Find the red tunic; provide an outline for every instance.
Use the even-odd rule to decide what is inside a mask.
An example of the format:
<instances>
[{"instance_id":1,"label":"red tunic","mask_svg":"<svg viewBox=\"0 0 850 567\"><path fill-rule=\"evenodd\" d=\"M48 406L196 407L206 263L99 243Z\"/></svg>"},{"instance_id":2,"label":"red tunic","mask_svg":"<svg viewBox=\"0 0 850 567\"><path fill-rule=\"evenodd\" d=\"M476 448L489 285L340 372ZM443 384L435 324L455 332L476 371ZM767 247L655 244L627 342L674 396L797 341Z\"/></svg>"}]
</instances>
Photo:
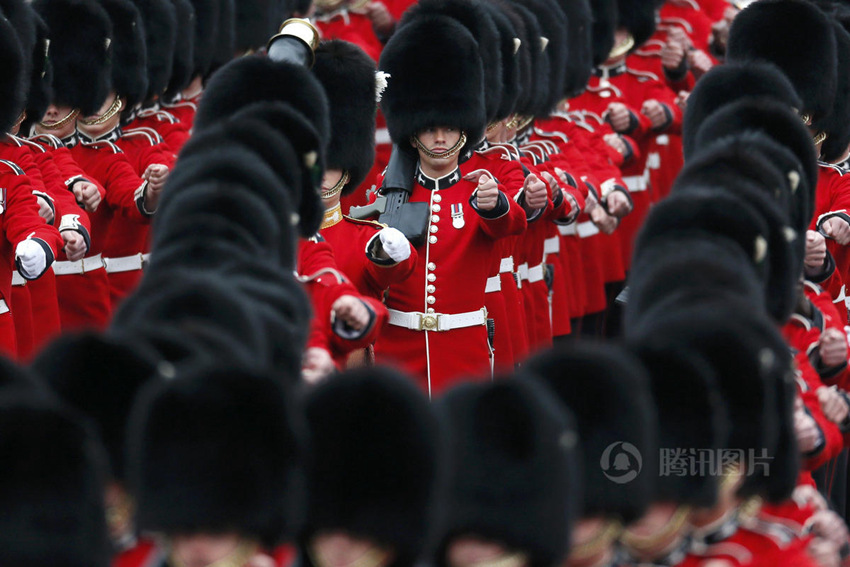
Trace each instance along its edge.
<instances>
[{"instance_id":1,"label":"red tunic","mask_svg":"<svg viewBox=\"0 0 850 567\"><path fill-rule=\"evenodd\" d=\"M323 39L341 39L355 44L362 48L376 63L379 61L383 45L374 32L371 21L366 15L350 11L346 9L341 9L330 14L316 15L315 24Z\"/></svg>"},{"instance_id":2,"label":"red tunic","mask_svg":"<svg viewBox=\"0 0 850 567\"><path fill-rule=\"evenodd\" d=\"M486 283L492 267L494 254L499 254L493 243L502 237L522 233L526 227L526 212L515 202L502 193L499 206L489 213L497 218L485 218L472 204L477 183L461 179L465 174L488 167L489 161L476 154L441 181L438 189L427 188L432 182L417 174L410 201L429 203L432 212L426 243L417 248L418 258L414 274L399 285L391 286L386 302L391 311L390 324L375 345L377 361L397 364L410 373L428 394L436 394L452 386L462 378L485 379L490 367L490 352L486 323L479 320L485 304L484 298ZM471 325L445 330L414 330L393 324L393 317L399 314L428 314L403 316L407 319L417 318L424 324L429 321L445 328L450 318L429 319L426 315L464 315L466 321L475 321Z\"/></svg>"}]
</instances>

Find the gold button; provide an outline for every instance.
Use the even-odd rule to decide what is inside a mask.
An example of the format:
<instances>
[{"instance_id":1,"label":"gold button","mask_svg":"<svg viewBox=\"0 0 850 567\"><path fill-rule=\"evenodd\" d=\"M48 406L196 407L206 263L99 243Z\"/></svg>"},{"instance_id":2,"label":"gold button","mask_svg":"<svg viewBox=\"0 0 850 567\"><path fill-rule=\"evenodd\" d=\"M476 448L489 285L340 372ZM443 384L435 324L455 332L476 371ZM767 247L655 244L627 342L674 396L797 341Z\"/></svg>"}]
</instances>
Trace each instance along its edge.
<instances>
[{"instance_id":1,"label":"gold button","mask_svg":"<svg viewBox=\"0 0 850 567\"><path fill-rule=\"evenodd\" d=\"M434 282L436 279L436 275L432 273L433 274L428 274L427 279L430 282Z\"/></svg>"},{"instance_id":2,"label":"gold button","mask_svg":"<svg viewBox=\"0 0 850 567\"><path fill-rule=\"evenodd\" d=\"M433 293L437 290L436 289L434 285L429 285L426 287L426 291L429 293Z\"/></svg>"},{"instance_id":3,"label":"gold button","mask_svg":"<svg viewBox=\"0 0 850 567\"><path fill-rule=\"evenodd\" d=\"M434 244L437 242L437 237L432 235L432 236L429 237L429 243Z\"/></svg>"},{"instance_id":4,"label":"gold button","mask_svg":"<svg viewBox=\"0 0 850 567\"><path fill-rule=\"evenodd\" d=\"M436 300L437 299L433 296L428 296L426 300L429 305L431 305L435 304Z\"/></svg>"},{"instance_id":5,"label":"gold button","mask_svg":"<svg viewBox=\"0 0 850 567\"><path fill-rule=\"evenodd\" d=\"M432 215L431 220L432 223L437 223L440 221L440 217L437 215Z\"/></svg>"},{"instance_id":6,"label":"gold button","mask_svg":"<svg viewBox=\"0 0 850 567\"><path fill-rule=\"evenodd\" d=\"M432 262L429 262L427 266L427 269L430 271L434 271L436 268L436 264Z\"/></svg>"},{"instance_id":7,"label":"gold button","mask_svg":"<svg viewBox=\"0 0 850 567\"><path fill-rule=\"evenodd\" d=\"M433 212L437 213L441 211L441 206L438 204L433 204L431 208L432 212Z\"/></svg>"},{"instance_id":8,"label":"gold button","mask_svg":"<svg viewBox=\"0 0 850 567\"><path fill-rule=\"evenodd\" d=\"M434 233L438 232L438 227L434 225L431 225L430 228L430 232Z\"/></svg>"},{"instance_id":9,"label":"gold button","mask_svg":"<svg viewBox=\"0 0 850 567\"><path fill-rule=\"evenodd\" d=\"M433 314L435 313L435 309L433 308L428 308L427 311L428 314Z\"/></svg>"},{"instance_id":10,"label":"gold button","mask_svg":"<svg viewBox=\"0 0 850 567\"><path fill-rule=\"evenodd\" d=\"M436 193L433 197L433 201L436 203L442 202L441 201L441 195L437 194Z\"/></svg>"}]
</instances>

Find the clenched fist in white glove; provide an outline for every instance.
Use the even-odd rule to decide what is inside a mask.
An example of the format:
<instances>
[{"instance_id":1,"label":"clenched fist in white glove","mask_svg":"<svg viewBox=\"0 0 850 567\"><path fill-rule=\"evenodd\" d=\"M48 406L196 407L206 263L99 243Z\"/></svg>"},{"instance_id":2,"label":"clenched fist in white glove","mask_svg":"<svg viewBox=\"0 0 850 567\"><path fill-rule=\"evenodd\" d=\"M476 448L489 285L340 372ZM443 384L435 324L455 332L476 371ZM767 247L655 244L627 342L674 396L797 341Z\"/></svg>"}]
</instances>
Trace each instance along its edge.
<instances>
[{"instance_id":1,"label":"clenched fist in white glove","mask_svg":"<svg viewBox=\"0 0 850 567\"><path fill-rule=\"evenodd\" d=\"M381 230L378 234L383 250L390 259L397 263L407 260L411 254L411 245L402 232L395 228L388 227Z\"/></svg>"},{"instance_id":2,"label":"clenched fist in white glove","mask_svg":"<svg viewBox=\"0 0 850 567\"><path fill-rule=\"evenodd\" d=\"M16 261L18 264L22 275L26 278L32 279L37 277L44 272L47 266L47 258L44 248L37 242L30 239L21 241L17 246L16 251Z\"/></svg>"}]
</instances>

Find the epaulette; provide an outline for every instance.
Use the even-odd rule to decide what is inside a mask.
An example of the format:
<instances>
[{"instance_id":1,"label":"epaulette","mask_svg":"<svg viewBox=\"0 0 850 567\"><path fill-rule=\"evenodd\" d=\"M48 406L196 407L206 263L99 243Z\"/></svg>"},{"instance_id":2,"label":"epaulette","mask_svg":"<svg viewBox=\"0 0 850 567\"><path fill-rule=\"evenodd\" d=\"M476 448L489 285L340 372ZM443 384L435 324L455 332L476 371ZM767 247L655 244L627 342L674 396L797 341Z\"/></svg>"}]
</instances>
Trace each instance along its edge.
<instances>
[{"instance_id":1,"label":"epaulette","mask_svg":"<svg viewBox=\"0 0 850 567\"><path fill-rule=\"evenodd\" d=\"M794 313L789 317L788 323L795 323L798 325L803 327L806 331L810 331L812 327L811 321L807 318L800 314Z\"/></svg>"},{"instance_id":2,"label":"epaulette","mask_svg":"<svg viewBox=\"0 0 850 567\"><path fill-rule=\"evenodd\" d=\"M827 162L818 161L818 166L832 169L837 172L842 176L847 172L847 170L838 165L834 164L826 163Z\"/></svg>"},{"instance_id":3,"label":"epaulette","mask_svg":"<svg viewBox=\"0 0 850 567\"><path fill-rule=\"evenodd\" d=\"M476 153L486 158L495 158L507 161L512 161L516 158L507 147L500 145L493 145L490 147L481 151L476 151Z\"/></svg>"},{"instance_id":4,"label":"epaulette","mask_svg":"<svg viewBox=\"0 0 850 567\"><path fill-rule=\"evenodd\" d=\"M146 137L152 147L163 142L163 140L158 132L152 128L146 127L138 127L122 131L122 137Z\"/></svg>"},{"instance_id":5,"label":"epaulette","mask_svg":"<svg viewBox=\"0 0 850 567\"><path fill-rule=\"evenodd\" d=\"M2 163L9 167L15 175L26 175L24 170L19 166L13 162L8 160L0 159L0 163Z\"/></svg>"},{"instance_id":6,"label":"epaulette","mask_svg":"<svg viewBox=\"0 0 850 567\"><path fill-rule=\"evenodd\" d=\"M26 139L11 135L10 136L18 143L19 147L25 145L40 153L46 153L47 150L40 144Z\"/></svg>"},{"instance_id":7,"label":"epaulette","mask_svg":"<svg viewBox=\"0 0 850 567\"><path fill-rule=\"evenodd\" d=\"M631 69L627 69L627 73L632 75L638 77L639 82L644 82L650 80L659 81L658 76L648 71L640 71Z\"/></svg>"},{"instance_id":8,"label":"epaulette","mask_svg":"<svg viewBox=\"0 0 850 567\"><path fill-rule=\"evenodd\" d=\"M119 154L124 153L117 145L110 141L97 141L89 143L80 142L80 145L97 150L108 148L112 150L114 154Z\"/></svg>"},{"instance_id":9,"label":"epaulette","mask_svg":"<svg viewBox=\"0 0 850 567\"><path fill-rule=\"evenodd\" d=\"M343 219L350 222L355 224L369 226L378 230L381 230L388 227L388 225L379 222L375 220L365 219L358 219L351 217L347 215L343 215Z\"/></svg>"},{"instance_id":10,"label":"epaulette","mask_svg":"<svg viewBox=\"0 0 850 567\"><path fill-rule=\"evenodd\" d=\"M57 137L51 134L44 133L42 134L38 134L30 138L31 141L36 141L41 142L49 146L54 149L58 149L65 146L64 145L61 140Z\"/></svg>"}]
</instances>

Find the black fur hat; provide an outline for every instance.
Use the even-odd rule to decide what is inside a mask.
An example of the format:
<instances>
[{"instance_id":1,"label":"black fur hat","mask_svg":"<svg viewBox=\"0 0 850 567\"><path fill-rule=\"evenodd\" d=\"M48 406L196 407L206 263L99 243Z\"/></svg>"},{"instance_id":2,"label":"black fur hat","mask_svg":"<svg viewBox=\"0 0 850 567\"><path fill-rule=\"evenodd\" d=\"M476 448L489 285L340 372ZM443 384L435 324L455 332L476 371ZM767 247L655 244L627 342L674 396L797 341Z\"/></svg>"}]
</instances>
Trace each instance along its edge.
<instances>
[{"instance_id":1,"label":"black fur hat","mask_svg":"<svg viewBox=\"0 0 850 567\"><path fill-rule=\"evenodd\" d=\"M684 115L682 140L685 158L689 159L696 150L695 139L699 129L709 115L728 103L748 97L767 97L775 99L793 109L801 109L802 103L789 79L773 64L761 61L743 61L715 66L698 81L688 99Z\"/></svg>"},{"instance_id":2,"label":"black fur hat","mask_svg":"<svg viewBox=\"0 0 850 567\"><path fill-rule=\"evenodd\" d=\"M124 461L126 449L126 433L129 414L136 396L143 385L159 375L156 354L140 345L109 336L89 332L77 335L64 335L44 349L32 364L32 370L45 381L62 400L91 420L103 443L110 462L111 478L121 481L126 479Z\"/></svg>"},{"instance_id":3,"label":"black fur hat","mask_svg":"<svg viewBox=\"0 0 850 567\"><path fill-rule=\"evenodd\" d=\"M394 565L413 565L433 542L438 526L437 519L442 503L442 490L445 479L444 447L445 437L435 411L425 396L404 376L393 370L378 367L353 371L330 379L308 395L305 408L311 441L311 461L308 468L309 506L302 545L309 546L309 539L318 532L341 530L391 548L395 554Z\"/></svg>"},{"instance_id":4,"label":"black fur hat","mask_svg":"<svg viewBox=\"0 0 850 567\"><path fill-rule=\"evenodd\" d=\"M16 122L25 104L25 92L29 77L24 75L24 58L17 35L10 22L0 14L0 54L0 62L4 69L4 78L0 85L0 93L3 104L0 114L0 127L4 133L9 131Z\"/></svg>"},{"instance_id":5,"label":"black fur hat","mask_svg":"<svg viewBox=\"0 0 850 567\"><path fill-rule=\"evenodd\" d=\"M563 94L568 98L576 97L583 92L590 78L594 66L593 61L593 14L589 0L561 0L560 5L564 11L568 21L569 57L566 68L565 89Z\"/></svg>"},{"instance_id":6,"label":"black fur hat","mask_svg":"<svg viewBox=\"0 0 850 567\"><path fill-rule=\"evenodd\" d=\"M22 74L26 85L33 72L33 59L29 56L33 53L37 40L37 34L35 14L30 5L24 0L0 0L0 13L6 17L17 35L21 52L23 56Z\"/></svg>"},{"instance_id":7,"label":"black fur hat","mask_svg":"<svg viewBox=\"0 0 850 567\"><path fill-rule=\"evenodd\" d=\"M680 297L719 295L744 298L753 305L765 305L765 287L759 279L748 257L733 240L717 235L698 234L653 242L632 264L628 279L629 295L624 314L624 326L634 327L647 312L674 293L678 293Z\"/></svg>"},{"instance_id":8,"label":"black fur hat","mask_svg":"<svg viewBox=\"0 0 850 567\"><path fill-rule=\"evenodd\" d=\"M352 192L363 182L375 159L375 115L377 109L375 63L358 45L342 40L329 40L321 43L315 52L314 73L324 88L329 101L331 125L331 134L325 161L325 168L347 170L351 179L343 189L344 195Z\"/></svg>"},{"instance_id":9,"label":"black fur hat","mask_svg":"<svg viewBox=\"0 0 850 567\"><path fill-rule=\"evenodd\" d=\"M516 26L519 22L519 18L509 5L505 3L483 2L482 6L486 9L495 24L499 34L499 49L501 53L501 81L503 85L495 118L497 120L505 119L512 114L521 91L519 46L516 41L520 41Z\"/></svg>"},{"instance_id":10,"label":"black fur hat","mask_svg":"<svg viewBox=\"0 0 850 567\"><path fill-rule=\"evenodd\" d=\"M309 70L297 65L272 61L267 58L254 55L240 58L223 67L208 83L194 122L195 132L199 132L216 122L233 115L241 109L255 102L281 102L288 103L312 123L326 145L330 135L330 124L327 98L321 85Z\"/></svg>"},{"instance_id":11,"label":"black fur hat","mask_svg":"<svg viewBox=\"0 0 850 567\"><path fill-rule=\"evenodd\" d=\"M477 44L468 30L455 20L446 16L423 15L399 29L390 39L382 52L379 69L389 74L390 78L381 102L381 107L393 142L406 152L417 153L410 141L413 136L425 128L435 126L454 126L467 134L467 141L463 153L477 146L483 137L487 120L484 93L483 69Z\"/></svg>"},{"instance_id":12,"label":"black fur hat","mask_svg":"<svg viewBox=\"0 0 850 567\"><path fill-rule=\"evenodd\" d=\"M195 56L194 52L195 30L195 13L191 0L172 0L177 19L177 33L172 68L172 73L164 95L165 100L171 100L189 85L194 76L194 68Z\"/></svg>"},{"instance_id":13,"label":"black fur hat","mask_svg":"<svg viewBox=\"0 0 850 567\"><path fill-rule=\"evenodd\" d=\"M127 107L131 108L145 100L148 91L147 58L144 27L140 12L130 0L97 0L107 13L112 23L113 32L112 53L112 86L118 95L126 99Z\"/></svg>"},{"instance_id":14,"label":"black fur hat","mask_svg":"<svg viewBox=\"0 0 850 567\"><path fill-rule=\"evenodd\" d=\"M282 23L281 16L276 5L280 3L273 0L238 0L235 4L235 50L240 53L257 51L264 47L276 30L275 27Z\"/></svg>"},{"instance_id":15,"label":"black fur hat","mask_svg":"<svg viewBox=\"0 0 850 567\"><path fill-rule=\"evenodd\" d=\"M515 112L523 116L535 116L539 109L546 108L549 94L547 90L539 88L535 85L548 85L550 80L550 62L543 52L543 32L536 16L525 5L518 2L513 2L512 7L521 20L524 26L525 38L520 48L520 54L525 59L520 62L526 63L521 78L523 85L523 91L517 102Z\"/></svg>"},{"instance_id":16,"label":"black fur hat","mask_svg":"<svg viewBox=\"0 0 850 567\"><path fill-rule=\"evenodd\" d=\"M402 27L425 15L449 17L461 24L471 33L478 46L478 52L482 63L484 84L488 86L484 91L485 103L488 122L495 120L498 114L501 95L503 88L502 63L503 56L500 47L499 31L489 11L483 6L484 0L421 0L412 5L404 14L399 24Z\"/></svg>"},{"instance_id":17,"label":"black fur hat","mask_svg":"<svg viewBox=\"0 0 850 567\"><path fill-rule=\"evenodd\" d=\"M35 12L31 4L26 4L33 14L36 33L36 40L31 56L32 62L30 83L26 103L26 109L30 120L41 120L53 98L53 69L49 57L49 31L46 24L39 14Z\"/></svg>"},{"instance_id":18,"label":"black fur hat","mask_svg":"<svg viewBox=\"0 0 850 567\"><path fill-rule=\"evenodd\" d=\"M729 427L728 416L719 394L711 366L698 354L688 349L681 348L667 338L662 342L652 335L652 327L647 324L645 331L629 339L629 348L641 361L650 376L650 387L657 413L659 439L658 444L660 452L683 450L691 448L713 451L720 449L727 436ZM710 475L665 475L662 470L656 480L652 501L658 503L673 503L707 508L714 506L717 500L718 484L717 477Z\"/></svg>"},{"instance_id":19,"label":"black fur hat","mask_svg":"<svg viewBox=\"0 0 850 567\"><path fill-rule=\"evenodd\" d=\"M236 13L235 0L217 0L218 10L218 21L217 36L213 46L210 73L214 73L233 59L236 51Z\"/></svg>"},{"instance_id":20,"label":"black fur hat","mask_svg":"<svg viewBox=\"0 0 850 567\"><path fill-rule=\"evenodd\" d=\"M218 0L191 0L194 9L195 17L193 48L193 77L206 77L210 71L214 49L218 33Z\"/></svg>"},{"instance_id":21,"label":"black fur hat","mask_svg":"<svg viewBox=\"0 0 850 567\"><path fill-rule=\"evenodd\" d=\"M540 89L545 93L541 106L535 108L534 116L545 118L549 116L556 106L563 98L569 55L568 23L565 14L556 0L524 0L524 5L536 16L543 35L546 39L542 57L548 60L549 73L548 77L549 83L539 83L546 86Z\"/></svg>"},{"instance_id":22,"label":"black fur hat","mask_svg":"<svg viewBox=\"0 0 850 567\"><path fill-rule=\"evenodd\" d=\"M3 565L34 567L109 567L112 553L107 530L104 498L105 486L105 460L99 441L78 415L65 408L30 393L17 392L0 395L0 458L5 465L0 472L0 505L4 511L0 520L0 544Z\"/></svg>"},{"instance_id":23,"label":"black fur hat","mask_svg":"<svg viewBox=\"0 0 850 567\"><path fill-rule=\"evenodd\" d=\"M564 406L557 403L551 391L531 380L506 380L485 384L463 384L448 392L438 403L450 427L452 476L449 483L448 518L438 563L443 565L445 552L453 537L471 535L499 543L529 556L529 565L536 567L560 564L569 548L572 521L580 514L582 489L579 471L578 438L574 420Z\"/></svg>"},{"instance_id":24,"label":"black fur hat","mask_svg":"<svg viewBox=\"0 0 850 567\"><path fill-rule=\"evenodd\" d=\"M617 0L618 22L618 27L623 27L633 36L635 44L633 49L637 49L645 43L654 34L656 27L656 18L657 2L650 0Z\"/></svg>"},{"instance_id":25,"label":"black fur hat","mask_svg":"<svg viewBox=\"0 0 850 567\"><path fill-rule=\"evenodd\" d=\"M111 89L112 25L108 15L95 0L34 0L33 5L49 28L51 65L54 73L54 101L58 104L80 109L83 115L91 115L97 112L109 95Z\"/></svg>"},{"instance_id":26,"label":"black fur hat","mask_svg":"<svg viewBox=\"0 0 850 567\"><path fill-rule=\"evenodd\" d=\"M850 8L844 7L841 13L835 16L843 18L843 24L835 20L831 21L836 40L837 71L836 96L825 129L828 135L821 148L821 155L824 161L831 162L840 161L845 156L850 145L850 34L844 27L850 23Z\"/></svg>"},{"instance_id":27,"label":"black fur hat","mask_svg":"<svg viewBox=\"0 0 850 567\"><path fill-rule=\"evenodd\" d=\"M776 64L789 78L803 102L802 112L810 114L814 129L823 130L828 126L828 120L836 94L837 84L837 61L836 42L830 21L817 7L805 0L762 0L753 3L737 15L729 32L727 48L727 60L731 62L747 60L765 60Z\"/></svg>"},{"instance_id":28,"label":"black fur hat","mask_svg":"<svg viewBox=\"0 0 850 567\"><path fill-rule=\"evenodd\" d=\"M267 376L225 367L187 372L172 380L154 383L142 393L132 416L128 460L131 486L137 505L138 528L167 534L235 531L244 537L255 538L270 547L296 534L303 512L303 476L304 440L301 420L278 382Z\"/></svg>"},{"instance_id":29,"label":"black fur hat","mask_svg":"<svg viewBox=\"0 0 850 567\"><path fill-rule=\"evenodd\" d=\"M148 88L146 100L154 100L163 95L172 76L175 49L177 40L177 13L171 0L133 0L141 14L145 32L145 39L147 50L147 62Z\"/></svg>"},{"instance_id":30,"label":"black fur hat","mask_svg":"<svg viewBox=\"0 0 850 567\"><path fill-rule=\"evenodd\" d=\"M706 147L720 139L749 130L762 132L783 146L792 151L802 167L805 184L800 183L798 189L794 194L798 214L796 227L801 230L809 224L814 208L814 190L817 186L818 176L817 156L814 144L808 130L796 115L783 104L769 99L745 99L727 105L709 116L698 131L695 143L696 147ZM803 191L803 187L808 187L810 191Z\"/></svg>"},{"instance_id":31,"label":"black fur hat","mask_svg":"<svg viewBox=\"0 0 850 567\"><path fill-rule=\"evenodd\" d=\"M593 14L592 37L592 46L593 62L594 66L599 66L607 60L614 46L618 15L616 0L590 0Z\"/></svg>"},{"instance_id":32,"label":"black fur hat","mask_svg":"<svg viewBox=\"0 0 850 567\"><path fill-rule=\"evenodd\" d=\"M619 346L583 343L545 353L527 361L523 371L540 378L575 415L584 467L584 504L581 516L585 518L600 516L613 517L627 524L641 517L649 506L657 473L655 459L644 459L640 472L633 480L621 483L611 479L608 474L622 475L615 466L612 451L619 444L629 444L645 457L657 453L657 424L647 376L640 362ZM607 459L610 465L607 470L601 466Z\"/></svg>"}]
</instances>

